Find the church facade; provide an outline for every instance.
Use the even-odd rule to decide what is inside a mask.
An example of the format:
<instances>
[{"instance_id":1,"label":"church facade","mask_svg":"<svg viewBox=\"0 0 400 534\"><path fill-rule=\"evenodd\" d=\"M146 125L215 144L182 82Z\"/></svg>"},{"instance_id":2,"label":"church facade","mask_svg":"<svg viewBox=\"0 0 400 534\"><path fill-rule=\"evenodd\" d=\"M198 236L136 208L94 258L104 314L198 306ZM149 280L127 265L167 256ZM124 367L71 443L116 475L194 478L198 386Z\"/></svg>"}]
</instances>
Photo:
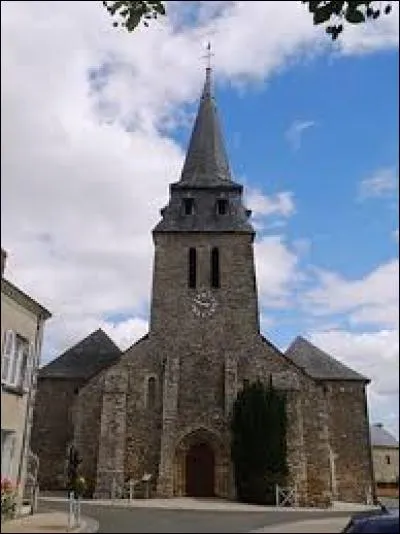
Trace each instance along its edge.
<instances>
[{"instance_id":1,"label":"church facade","mask_svg":"<svg viewBox=\"0 0 400 534\"><path fill-rule=\"evenodd\" d=\"M112 485L121 487L129 480L139 480L146 474L151 474L152 494L161 497L186 496L212 496L235 499L235 486L230 451L230 413L238 391L248 381L269 381L285 392L287 400L287 440L288 486L296 487L299 505L315 506L328 505L333 500L365 502L370 498L373 486L366 393L367 380L299 336L284 354L260 333L259 316L253 245L255 233L251 223L251 213L243 204L243 187L232 179L212 92L211 69L206 70L206 79L180 180L170 185L169 204L161 210L161 220L153 230L154 258L149 332L125 352L104 360L104 364L77 382L71 362L65 377L56 360L43 369L40 377L33 434L33 448L39 450L44 487L53 480L48 457L56 434L46 408L67 387L69 434L58 449L60 457L70 444L75 444L82 457L82 473L93 482L94 497L109 498Z\"/></svg>"}]
</instances>

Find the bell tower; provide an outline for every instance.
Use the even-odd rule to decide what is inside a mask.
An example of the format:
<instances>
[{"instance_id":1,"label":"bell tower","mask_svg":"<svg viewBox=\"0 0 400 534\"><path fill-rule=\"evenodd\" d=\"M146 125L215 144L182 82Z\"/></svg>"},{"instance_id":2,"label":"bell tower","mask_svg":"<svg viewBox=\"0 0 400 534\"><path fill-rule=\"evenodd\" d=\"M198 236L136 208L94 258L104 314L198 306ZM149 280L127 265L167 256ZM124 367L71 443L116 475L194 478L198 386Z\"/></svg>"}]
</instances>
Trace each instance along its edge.
<instances>
[{"instance_id":1,"label":"bell tower","mask_svg":"<svg viewBox=\"0 0 400 534\"><path fill-rule=\"evenodd\" d=\"M188 340L203 328L215 330L215 335L224 336L245 330L255 333L258 329L258 314L253 253L254 230L249 221L251 212L244 207L242 197L243 187L233 180L227 157L212 91L212 70L207 66L205 82L196 119L179 182L170 184L170 197L168 205L161 210L162 219L153 230L155 253L151 315L151 332L156 335L168 332L172 336L183 336Z\"/></svg>"}]
</instances>

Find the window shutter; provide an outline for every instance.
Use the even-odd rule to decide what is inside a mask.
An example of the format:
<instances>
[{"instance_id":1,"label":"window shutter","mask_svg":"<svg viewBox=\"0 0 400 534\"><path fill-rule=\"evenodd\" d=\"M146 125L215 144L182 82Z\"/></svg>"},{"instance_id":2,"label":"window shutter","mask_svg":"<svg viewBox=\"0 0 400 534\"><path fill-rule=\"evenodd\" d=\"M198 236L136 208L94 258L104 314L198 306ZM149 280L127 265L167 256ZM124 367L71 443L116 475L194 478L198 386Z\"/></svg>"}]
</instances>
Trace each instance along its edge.
<instances>
[{"instance_id":1,"label":"window shutter","mask_svg":"<svg viewBox=\"0 0 400 534\"><path fill-rule=\"evenodd\" d=\"M16 387L21 387L23 381L25 350L24 344L19 336L16 336L16 343L15 347L13 363L9 381L10 384Z\"/></svg>"},{"instance_id":2,"label":"window shutter","mask_svg":"<svg viewBox=\"0 0 400 534\"><path fill-rule=\"evenodd\" d=\"M13 360L15 355L16 337L14 332L10 330L7 330L4 335L3 349L2 360L2 370L1 381L5 383L9 383L11 370L13 366Z\"/></svg>"},{"instance_id":3,"label":"window shutter","mask_svg":"<svg viewBox=\"0 0 400 534\"><path fill-rule=\"evenodd\" d=\"M24 371L23 388L26 392L30 389L32 382L32 375L34 371L34 347L31 342L27 348L26 361Z\"/></svg>"}]
</instances>

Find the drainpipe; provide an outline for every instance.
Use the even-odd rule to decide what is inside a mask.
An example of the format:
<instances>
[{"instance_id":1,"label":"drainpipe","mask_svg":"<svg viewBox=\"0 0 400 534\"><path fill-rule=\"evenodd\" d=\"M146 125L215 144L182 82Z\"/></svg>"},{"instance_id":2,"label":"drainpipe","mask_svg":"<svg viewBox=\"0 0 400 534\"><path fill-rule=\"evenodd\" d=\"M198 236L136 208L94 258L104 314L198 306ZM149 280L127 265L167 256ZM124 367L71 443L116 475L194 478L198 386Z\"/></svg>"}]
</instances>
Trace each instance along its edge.
<instances>
[{"instance_id":1,"label":"drainpipe","mask_svg":"<svg viewBox=\"0 0 400 534\"><path fill-rule=\"evenodd\" d=\"M23 438L17 477L17 485L19 485L21 481L23 472L24 461L27 455L27 449L29 442L32 414L37 384L37 374L38 370L37 365L39 361L37 357L39 353L40 343L40 328L43 318L39 315L37 318L35 337L34 343L35 349L35 355L34 353L35 361L32 366L31 383L29 388L26 409ZM23 496L23 492L20 496L22 502Z\"/></svg>"}]
</instances>

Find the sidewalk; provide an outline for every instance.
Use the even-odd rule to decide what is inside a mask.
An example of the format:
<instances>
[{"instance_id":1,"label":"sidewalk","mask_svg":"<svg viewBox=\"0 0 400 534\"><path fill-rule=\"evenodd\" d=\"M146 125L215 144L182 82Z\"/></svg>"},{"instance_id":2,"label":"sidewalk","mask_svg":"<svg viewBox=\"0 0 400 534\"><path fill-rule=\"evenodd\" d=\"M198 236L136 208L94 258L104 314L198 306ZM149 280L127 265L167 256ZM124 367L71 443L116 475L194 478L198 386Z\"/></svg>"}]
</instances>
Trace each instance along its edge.
<instances>
[{"instance_id":1,"label":"sidewalk","mask_svg":"<svg viewBox=\"0 0 400 534\"><path fill-rule=\"evenodd\" d=\"M350 516L354 512L376 508L375 506L355 503L348 503L334 502L332 508L298 507L281 507L245 504L238 502L215 498L208 498L175 497L163 499L162 498L140 499L114 499L116 500L106 499L82 500L81 503L86 505L122 507L133 508L152 508L178 510L230 511L255 512L269 513L283 510L288 513L297 512L313 512L317 513L338 512L348 512ZM43 497L38 498L43 502L67 502L67 497Z\"/></svg>"},{"instance_id":2,"label":"sidewalk","mask_svg":"<svg viewBox=\"0 0 400 534\"><path fill-rule=\"evenodd\" d=\"M289 534L296 533L319 533L323 534L328 533L340 533L348 522L350 516L348 517L343 517L320 519L312 519L304 521L300 521L284 523L280 523L277 525L263 527L250 532L259 534L264 533L280 533L284 532Z\"/></svg>"},{"instance_id":3,"label":"sidewalk","mask_svg":"<svg viewBox=\"0 0 400 534\"><path fill-rule=\"evenodd\" d=\"M99 527L98 522L93 519L86 517L81 517L81 525L79 528L68 530L68 514L63 512L53 512L49 513L39 513L22 517L2 523L1 528L1 533L42 533L46 532L57 533L64 533L93 532L97 532Z\"/></svg>"}]
</instances>

